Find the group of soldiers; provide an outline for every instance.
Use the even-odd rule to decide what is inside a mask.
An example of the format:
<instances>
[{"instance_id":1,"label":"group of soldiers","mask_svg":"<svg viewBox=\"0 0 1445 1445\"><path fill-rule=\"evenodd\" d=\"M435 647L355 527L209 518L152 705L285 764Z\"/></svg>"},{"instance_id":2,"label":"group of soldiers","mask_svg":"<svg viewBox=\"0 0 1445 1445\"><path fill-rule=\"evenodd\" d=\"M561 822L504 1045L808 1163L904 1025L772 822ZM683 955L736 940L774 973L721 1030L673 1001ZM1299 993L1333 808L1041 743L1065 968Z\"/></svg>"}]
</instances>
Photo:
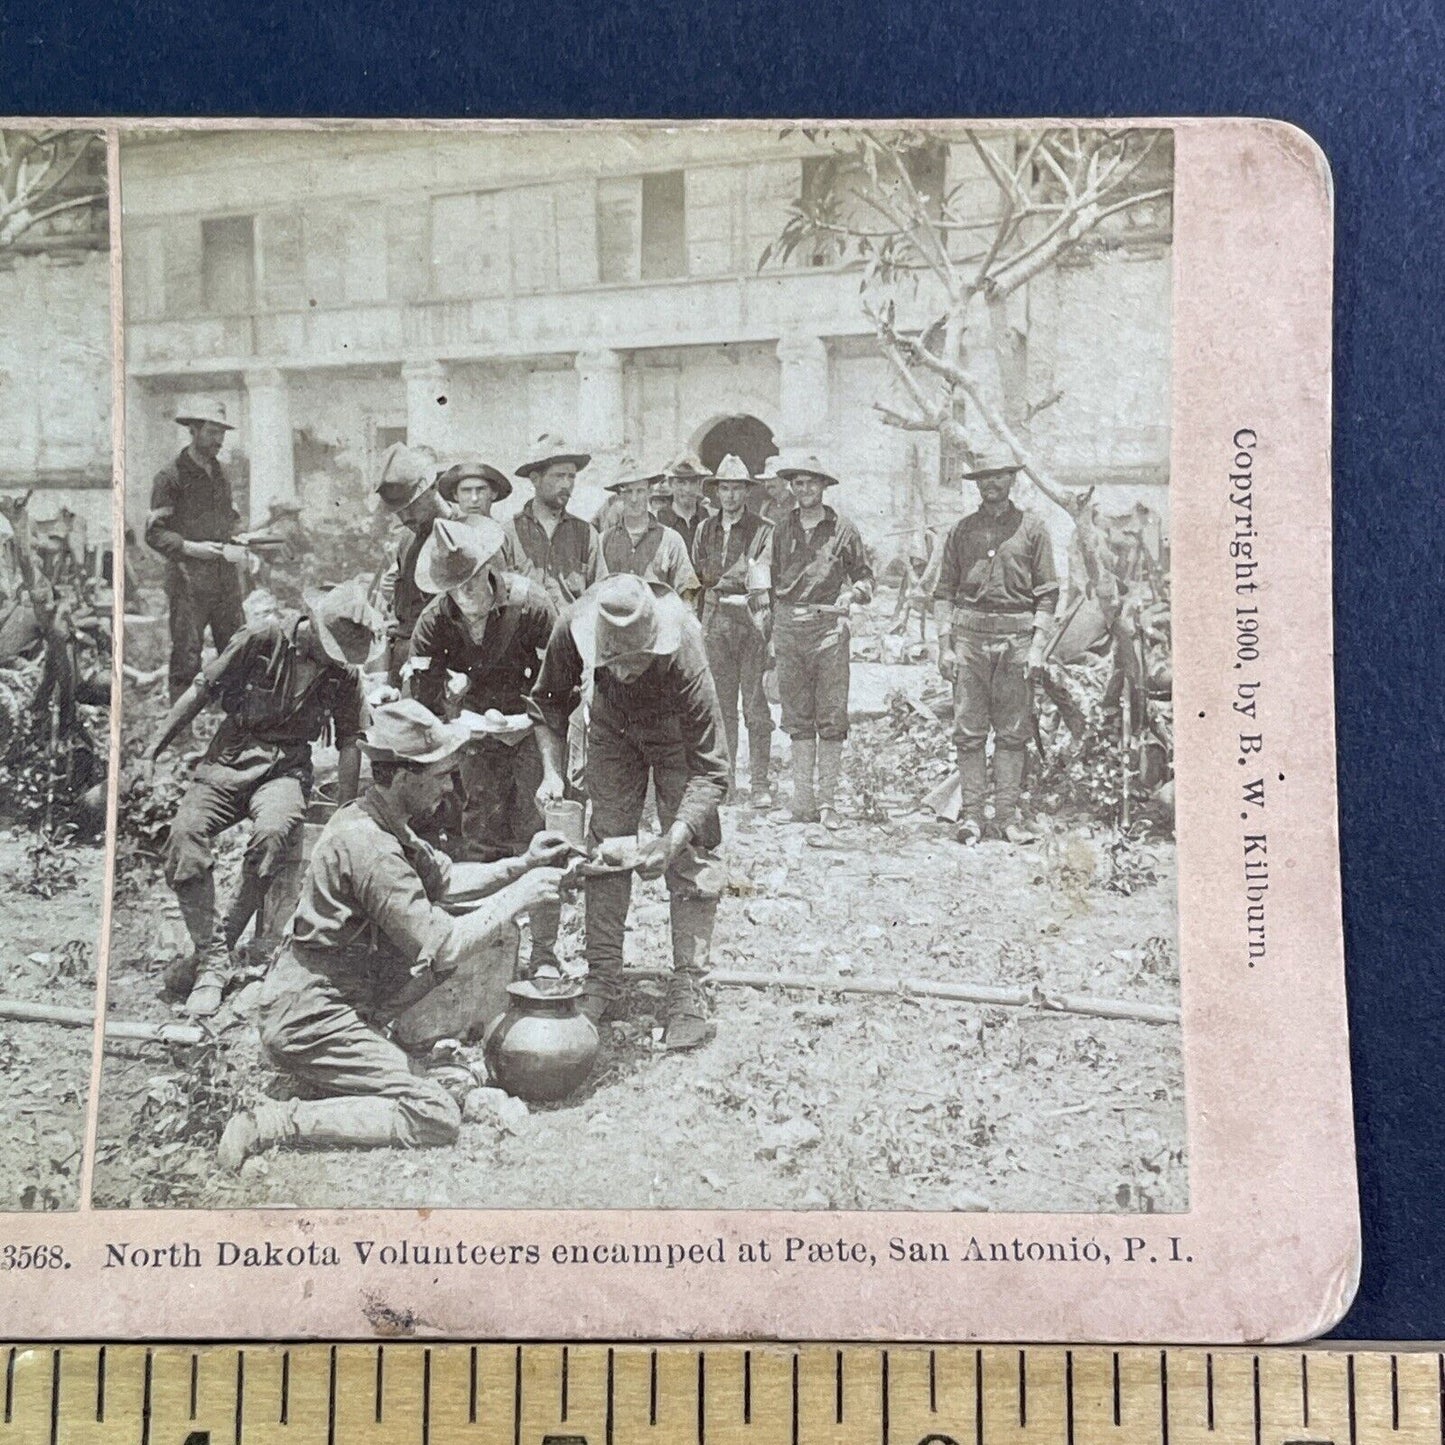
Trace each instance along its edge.
<instances>
[{"instance_id":1,"label":"group of soldiers","mask_svg":"<svg viewBox=\"0 0 1445 1445\"><path fill-rule=\"evenodd\" d=\"M310 1095L236 1114L222 1136L221 1161L230 1168L271 1143L442 1145L456 1138L462 1116L452 1093L413 1061L421 1041L404 1026L422 999L474 997L466 985L501 928L528 919L531 973L557 968L558 919L578 841L545 822L569 801L586 800L590 851L620 837L634 840L624 867L594 869L582 884L586 967L579 1006L599 1028L623 1008L623 943L633 875L667 880L673 962L664 1001L663 1047L690 1050L715 1037L706 982L716 911L725 884L719 806L737 792L738 708L749 736L748 803L770 813L773 716L763 678L772 668L791 751L791 819L838 828L837 790L848 723L850 608L870 602L875 580L858 529L823 499L838 479L816 456L773 457L758 478L734 455L710 471L688 454L655 471L624 460L595 524L567 510L587 453L548 433L512 471L533 494L504 524L490 514L514 489L510 475L476 455L443 467L428 449L397 443L380 459L373 490L401 537L378 582L305 589L302 609L243 624L240 524L219 454L230 425L221 403L182 408L190 443L155 479L145 540L166 559L172 707L141 766L148 767L210 702L225 714L175 814L164 865L195 950L167 979L197 1016L220 1008L236 946L296 851L312 785L312 744L330 740L338 750L336 808L318 839L262 986L258 1024L266 1057ZM983 506L948 535L938 585L940 669L955 681L963 843L992 833L1027 841L1018 802L1031 715L1029 673L1039 666L1058 591L1043 523L1008 500L1016 466L1008 459L976 469ZM214 883L214 839L246 818L252 823L236 892L221 916ZM995 735L995 810L987 825L985 744ZM443 1032L462 1037L475 1021L457 1017ZM216 656L201 665L207 630Z\"/></svg>"}]
</instances>

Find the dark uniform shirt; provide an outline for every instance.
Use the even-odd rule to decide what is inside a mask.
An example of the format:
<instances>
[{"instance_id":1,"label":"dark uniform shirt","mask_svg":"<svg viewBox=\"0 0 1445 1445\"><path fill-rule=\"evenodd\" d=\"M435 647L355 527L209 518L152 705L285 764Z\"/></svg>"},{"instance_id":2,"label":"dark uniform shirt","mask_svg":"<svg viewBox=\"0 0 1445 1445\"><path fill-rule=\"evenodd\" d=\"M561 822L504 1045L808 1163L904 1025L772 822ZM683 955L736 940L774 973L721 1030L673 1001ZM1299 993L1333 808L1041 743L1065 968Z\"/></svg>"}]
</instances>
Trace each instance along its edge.
<instances>
[{"instance_id":1,"label":"dark uniform shirt","mask_svg":"<svg viewBox=\"0 0 1445 1445\"><path fill-rule=\"evenodd\" d=\"M677 814L702 848L716 847L721 835L717 811L728 786L728 755L719 705L706 655L701 626L679 597L663 594L657 604L680 615L681 640L675 653L658 656L638 679L624 683L608 667L593 670L592 718L646 748L654 740L663 748L682 743L688 775ZM532 712L555 734L565 734L568 718L578 703L585 668L591 668L595 624L591 616L579 619L573 607L555 625L531 701Z\"/></svg>"},{"instance_id":2,"label":"dark uniform shirt","mask_svg":"<svg viewBox=\"0 0 1445 1445\"><path fill-rule=\"evenodd\" d=\"M543 586L557 609L562 611L598 580L608 574L602 558L597 534L591 525L570 513L564 514L550 537L534 513L534 501L530 500L504 525L512 542L513 557L518 570Z\"/></svg>"},{"instance_id":3,"label":"dark uniform shirt","mask_svg":"<svg viewBox=\"0 0 1445 1445\"><path fill-rule=\"evenodd\" d=\"M238 632L220 654L201 671L200 681L209 697L219 702L225 714L202 763L225 769L237 781L258 780L268 772L293 772L310 779L310 743L332 736L338 748L357 741L364 726L365 701L361 671L328 660L303 684L298 674L299 652L296 633L303 619L293 614L277 618L268 618Z\"/></svg>"},{"instance_id":4,"label":"dark uniform shirt","mask_svg":"<svg viewBox=\"0 0 1445 1445\"><path fill-rule=\"evenodd\" d=\"M702 524L713 514L705 500L700 499L690 519L685 519L675 510L670 502L665 502L657 509L656 518L660 523L678 532L682 536L690 556L694 549L697 534Z\"/></svg>"},{"instance_id":5,"label":"dark uniform shirt","mask_svg":"<svg viewBox=\"0 0 1445 1445\"><path fill-rule=\"evenodd\" d=\"M833 606L849 583L861 587L867 595L858 599L866 601L872 594L873 578L860 535L854 525L825 504L822 518L810 534L801 524L797 506L775 526L772 539L772 588L775 602L789 606L814 605Z\"/></svg>"},{"instance_id":6,"label":"dark uniform shirt","mask_svg":"<svg viewBox=\"0 0 1445 1445\"><path fill-rule=\"evenodd\" d=\"M1051 542L1045 524L1037 512L1021 510L1011 502L997 519L977 510L956 523L946 539L934 598L951 606L987 612L1024 614L1054 611L1059 591Z\"/></svg>"},{"instance_id":7,"label":"dark uniform shirt","mask_svg":"<svg viewBox=\"0 0 1445 1445\"><path fill-rule=\"evenodd\" d=\"M208 468L196 461L186 447L173 462L158 472L153 480L150 509L145 528L145 540L152 549L170 561L180 562L184 542L229 542L235 535L241 519L233 504L231 486L219 461L213 461Z\"/></svg>"},{"instance_id":8,"label":"dark uniform shirt","mask_svg":"<svg viewBox=\"0 0 1445 1445\"><path fill-rule=\"evenodd\" d=\"M405 820L390 815L374 790L336 810L317 841L277 966L288 959L335 988L352 1005L364 1013L397 993L408 982L414 967L431 962L446 942L452 926L451 918L438 904L450 887L450 860L415 835Z\"/></svg>"},{"instance_id":9,"label":"dark uniform shirt","mask_svg":"<svg viewBox=\"0 0 1445 1445\"><path fill-rule=\"evenodd\" d=\"M398 545L393 576L389 579L391 586L391 608L397 636L409 637L433 595L417 586L415 575L416 565L422 547L431 534L437 520L461 521L460 510L442 500L442 510L437 517L426 521L418 531L404 524L404 534Z\"/></svg>"},{"instance_id":10,"label":"dark uniform shirt","mask_svg":"<svg viewBox=\"0 0 1445 1445\"><path fill-rule=\"evenodd\" d=\"M502 573L503 600L488 615L481 640L475 640L461 611L450 596L438 596L425 609L412 636L411 658L431 658L433 665L413 677L413 696L439 716L446 716L446 670L467 674L470 683L461 705L481 713L493 708L509 715L524 712L558 613L541 585L520 575Z\"/></svg>"},{"instance_id":11,"label":"dark uniform shirt","mask_svg":"<svg viewBox=\"0 0 1445 1445\"><path fill-rule=\"evenodd\" d=\"M763 555L770 544L772 525L746 507L732 527L725 527L721 512L706 519L698 529L692 551L694 567L702 587L713 596L746 596L748 592L747 577L748 563Z\"/></svg>"}]
</instances>

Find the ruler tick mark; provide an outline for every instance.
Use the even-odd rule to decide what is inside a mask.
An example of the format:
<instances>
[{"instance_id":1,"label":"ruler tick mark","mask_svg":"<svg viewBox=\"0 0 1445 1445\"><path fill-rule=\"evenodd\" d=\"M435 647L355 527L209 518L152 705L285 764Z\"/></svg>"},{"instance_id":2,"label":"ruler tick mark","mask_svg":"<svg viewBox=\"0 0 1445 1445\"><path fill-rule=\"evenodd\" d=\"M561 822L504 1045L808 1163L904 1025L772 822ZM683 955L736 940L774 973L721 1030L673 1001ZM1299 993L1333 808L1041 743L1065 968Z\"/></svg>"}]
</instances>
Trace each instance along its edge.
<instances>
[{"instance_id":1,"label":"ruler tick mark","mask_svg":"<svg viewBox=\"0 0 1445 1445\"><path fill-rule=\"evenodd\" d=\"M751 1350L745 1350L743 1361L743 1419L745 1424L751 1424Z\"/></svg>"},{"instance_id":2,"label":"ruler tick mark","mask_svg":"<svg viewBox=\"0 0 1445 1445\"><path fill-rule=\"evenodd\" d=\"M192 1352L190 1358L189 1403L189 1420L193 1421L197 1418L199 1389L199 1358L197 1352Z\"/></svg>"},{"instance_id":3,"label":"ruler tick mark","mask_svg":"<svg viewBox=\"0 0 1445 1445\"><path fill-rule=\"evenodd\" d=\"M422 1415L422 1445L430 1445L431 1379L432 1355L430 1348L425 1348L423 1354Z\"/></svg>"},{"instance_id":4,"label":"ruler tick mark","mask_svg":"<svg viewBox=\"0 0 1445 1445\"><path fill-rule=\"evenodd\" d=\"M1161 1418L1161 1437L1162 1445L1169 1445L1169 1416L1167 1352L1161 1350L1160 1356Z\"/></svg>"},{"instance_id":5,"label":"ruler tick mark","mask_svg":"<svg viewBox=\"0 0 1445 1445\"><path fill-rule=\"evenodd\" d=\"M4 1407L4 1423L8 1425L12 1422L14 1376L17 1347L11 1346L8 1351L6 1370ZM1442 1399L1445 1399L1445 1375L1442 1375Z\"/></svg>"},{"instance_id":6,"label":"ruler tick mark","mask_svg":"<svg viewBox=\"0 0 1445 1445\"><path fill-rule=\"evenodd\" d=\"M704 1351L699 1351L697 1359L697 1435L698 1445L704 1445L705 1439L705 1388L706 1368L705 1355Z\"/></svg>"},{"instance_id":7,"label":"ruler tick mark","mask_svg":"<svg viewBox=\"0 0 1445 1445\"><path fill-rule=\"evenodd\" d=\"M1121 1425L1121 1390L1119 1353L1115 1350L1112 1354L1112 1367L1113 1423L1116 1428Z\"/></svg>"},{"instance_id":8,"label":"ruler tick mark","mask_svg":"<svg viewBox=\"0 0 1445 1445\"><path fill-rule=\"evenodd\" d=\"M61 1378L61 1352L57 1347L52 1354L52 1379L50 1429L49 1439L51 1445L58 1445ZM149 1350L146 1358L149 1363Z\"/></svg>"},{"instance_id":9,"label":"ruler tick mark","mask_svg":"<svg viewBox=\"0 0 1445 1445\"><path fill-rule=\"evenodd\" d=\"M281 1377L281 1393L279 1419L280 1425L286 1425L289 1420L290 1351L283 1351Z\"/></svg>"},{"instance_id":10,"label":"ruler tick mark","mask_svg":"<svg viewBox=\"0 0 1445 1445\"><path fill-rule=\"evenodd\" d=\"M333 1344L329 1352L328 1409L327 1445L335 1445L336 1429L337 1349Z\"/></svg>"},{"instance_id":11,"label":"ruler tick mark","mask_svg":"<svg viewBox=\"0 0 1445 1445\"><path fill-rule=\"evenodd\" d=\"M929 1405L930 1413L937 1413L936 1350L929 1350Z\"/></svg>"},{"instance_id":12,"label":"ruler tick mark","mask_svg":"<svg viewBox=\"0 0 1445 1445\"><path fill-rule=\"evenodd\" d=\"M1346 1371L1349 1439L1350 1445L1357 1445L1357 1427L1355 1381L1355 1359L1354 1354L1347 1354L1347 1367Z\"/></svg>"},{"instance_id":13,"label":"ruler tick mark","mask_svg":"<svg viewBox=\"0 0 1445 1445\"><path fill-rule=\"evenodd\" d=\"M607 1355L605 1416L605 1445L613 1445L615 1404L614 1361L614 1350L609 1347ZM653 1351L653 1377L655 1381L656 1359L656 1352ZM520 1349L517 1355L520 1362ZM655 1392L654 1394L654 1411L655 1409ZM520 1422L520 1411L517 1418Z\"/></svg>"},{"instance_id":14,"label":"ruler tick mark","mask_svg":"<svg viewBox=\"0 0 1445 1445\"><path fill-rule=\"evenodd\" d=\"M468 1424L475 1424L477 1420L478 1380L478 1352L476 1346L471 1346L470 1351L469 1374L469 1397Z\"/></svg>"},{"instance_id":15,"label":"ruler tick mark","mask_svg":"<svg viewBox=\"0 0 1445 1445\"><path fill-rule=\"evenodd\" d=\"M841 1351L835 1351L835 1423L843 1423L844 1413L843 1356Z\"/></svg>"},{"instance_id":16,"label":"ruler tick mark","mask_svg":"<svg viewBox=\"0 0 1445 1445\"><path fill-rule=\"evenodd\" d=\"M1019 1408L1019 1424L1021 1429L1027 1427L1027 1397L1026 1354L1021 1349L1018 1353L1018 1386Z\"/></svg>"},{"instance_id":17,"label":"ruler tick mark","mask_svg":"<svg viewBox=\"0 0 1445 1445\"><path fill-rule=\"evenodd\" d=\"M564 1422L568 1419L569 1399L569 1348L563 1345L561 1356L560 1387L560 1420Z\"/></svg>"},{"instance_id":18,"label":"ruler tick mark","mask_svg":"<svg viewBox=\"0 0 1445 1445\"><path fill-rule=\"evenodd\" d=\"M1397 1356L1393 1353L1390 1357L1391 1377L1391 1401L1392 1431L1399 1431L1399 1397Z\"/></svg>"},{"instance_id":19,"label":"ruler tick mark","mask_svg":"<svg viewBox=\"0 0 1445 1445\"><path fill-rule=\"evenodd\" d=\"M1066 1445L1074 1445L1074 1399L1073 1356L1071 1350L1065 1352L1065 1369Z\"/></svg>"},{"instance_id":20,"label":"ruler tick mark","mask_svg":"<svg viewBox=\"0 0 1445 1445\"><path fill-rule=\"evenodd\" d=\"M1439 1408L1441 1443L1445 1445L1445 1353L1437 1354L1437 1365ZM9 1416L8 1407L8 1392L7 1395L7 1420Z\"/></svg>"},{"instance_id":21,"label":"ruler tick mark","mask_svg":"<svg viewBox=\"0 0 1445 1445\"><path fill-rule=\"evenodd\" d=\"M523 1375L522 1349L517 1345L514 1356L514 1416L513 1439L514 1445L520 1445L521 1438ZM610 1405L610 1363L611 1353L609 1350L609 1407Z\"/></svg>"},{"instance_id":22,"label":"ruler tick mark","mask_svg":"<svg viewBox=\"0 0 1445 1445\"><path fill-rule=\"evenodd\" d=\"M1308 1427L1310 1422L1309 1391L1308 1354L1302 1353L1300 1358L1301 1368L1301 1386L1302 1422L1303 1426Z\"/></svg>"},{"instance_id":23,"label":"ruler tick mark","mask_svg":"<svg viewBox=\"0 0 1445 1445\"><path fill-rule=\"evenodd\" d=\"M791 1372L791 1445L799 1445L799 1416L800 1412L799 1357L795 1352L792 1357Z\"/></svg>"},{"instance_id":24,"label":"ruler tick mark","mask_svg":"<svg viewBox=\"0 0 1445 1445\"><path fill-rule=\"evenodd\" d=\"M97 1365L96 1408L95 1418L97 1422L104 1422L105 1416L106 1349L104 1345L98 1350Z\"/></svg>"},{"instance_id":25,"label":"ruler tick mark","mask_svg":"<svg viewBox=\"0 0 1445 1445\"><path fill-rule=\"evenodd\" d=\"M884 1348L881 1359L881 1435L882 1445L889 1445L890 1421L890 1402L889 1398L890 1370L890 1359L888 1351Z\"/></svg>"},{"instance_id":26,"label":"ruler tick mark","mask_svg":"<svg viewBox=\"0 0 1445 1445\"><path fill-rule=\"evenodd\" d=\"M234 1435L235 1445L241 1445L243 1432L243 1406L245 1379L245 1357L244 1350L238 1350L236 1365L236 1395L234 1425Z\"/></svg>"},{"instance_id":27,"label":"ruler tick mark","mask_svg":"<svg viewBox=\"0 0 1445 1445\"><path fill-rule=\"evenodd\" d=\"M152 1351L147 1349L144 1356L141 1437L142 1445L150 1445L152 1406L152 1382L153 1360Z\"/></svg>"},{"instance_id":28,"label":"ruler tick mark","mask_svg":"<svg viewBox=\"0 0 1445 1445\"><path fill-rule=\"evenodd\" d=\"M650 1353L649 1376L649 1424L655 1427L657 1420L658 1384L658 1359L657 1352L654 1348Z\"/></svg>"},{"instance_id":29,"label":"ruler tick mark","mask_svg":"<svg viewBox=\"0 0 1445 1445\"><path fill-rule=\"evenodd\" d=\"M984 1366L982 1349L975 1351L975 1445L984 1445Z\"/></svg>"},{"instance_id":30,"label":"ruler tick mark","mask_svg":"<svg viewBox=\"0 0 1445 1445\"><path fill-rule=\"evenodd\" d=\"M1254 1445L1262 1445L1262 1422L1260 1365L1259 1356L1255 1354L1252 1361L1252 1401L1253 1413Z\"/></svg>"},{"instance_id":31,"label":"ruler tick mark","mask_svg":"<svg viewBox=\"0 0 1445 1445\"><path fill-rule=\"evenodd\" d=\"M374 1396L374 1414L375 1422L379 1424L383 1421L384 1363L384 1346L378 1346L376 1353Z\"/></svg>"},{"instance_id":32,"label":"ruler tick mark","mask_svg":"<svg viewBox=\"0 0 1445 1445\"><path fill-rule=\"evenodd\" d=\"M1206 1387L1207 1429L1212 1432L1215 1426L1214 1377L1212 1353L1206 1353Z\"/></svg>"}]
</instances>

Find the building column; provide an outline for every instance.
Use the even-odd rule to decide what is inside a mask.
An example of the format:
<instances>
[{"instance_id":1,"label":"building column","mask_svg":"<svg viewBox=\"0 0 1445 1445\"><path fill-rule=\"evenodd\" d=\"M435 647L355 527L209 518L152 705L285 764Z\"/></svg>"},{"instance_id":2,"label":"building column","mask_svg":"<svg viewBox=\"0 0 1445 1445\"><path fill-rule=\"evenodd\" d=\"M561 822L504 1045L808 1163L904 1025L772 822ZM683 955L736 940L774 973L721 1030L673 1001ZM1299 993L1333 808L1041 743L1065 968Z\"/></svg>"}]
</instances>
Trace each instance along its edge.
<instances>
[{"instance_id":1,"label":"building column","mask_svg":"<svg viewBox=\"0 0 1445 1445\"><path fill-rule=\"evenodd\" d=\"M439 361L406 362L401 369L406 396L407 444L430 447L440 460L447 458L451 451L451 403L446 365Z\"/></svg>"},{"instance_id":2,"label":"building column","mask_svg":"<svg viewBox=\"0 0 1445 1445\"><path fill-rule=\"evenodd\" d=\"M625 443L625 413L621 355L610 348L578 352L575 362L578 377L577 442L600 457L620 452Z\"/></svg>"},{"instance_id":3,"label":"building column","mask_svg":"<svg viewBox=\"0 0 1445 1445\"><path fill-rule=\"evenodd\" d=\"M817 447L827 435L829 406L829 375L827 347L823 340L815 335L792 333L779 338L776 349L781 368L779 405L780 433L777 439L780 446L794 448Z\"/></svg>"},{"instance_id":4,"label":"building column","mask_svg":"<svg viewBox=\"0 0 1445 1445\"><path fill-rule=\"evenodd\" d=\"M285 375L277 368L263 368L244 372L248 424L247 443L250 476L249 489L250 525L256 527L266 522L272 502L295 505L297 498L289 390Z\"/></svg>"}]
</instances>

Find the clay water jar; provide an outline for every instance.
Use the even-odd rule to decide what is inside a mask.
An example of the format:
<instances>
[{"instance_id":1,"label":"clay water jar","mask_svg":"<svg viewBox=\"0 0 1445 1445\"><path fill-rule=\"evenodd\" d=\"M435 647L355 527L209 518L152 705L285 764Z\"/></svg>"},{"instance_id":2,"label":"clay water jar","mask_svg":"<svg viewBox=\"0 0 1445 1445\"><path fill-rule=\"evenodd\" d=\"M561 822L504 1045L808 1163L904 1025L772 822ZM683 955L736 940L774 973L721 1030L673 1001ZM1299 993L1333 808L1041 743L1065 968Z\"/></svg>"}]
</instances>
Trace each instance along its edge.
<instances>
[{"instance_id":1,"label":"clay water jar","mask_svg":"<svg viewBox=\"0 0 1445 1445\"><path fill-rule=\"evenodd\" d=\"M598 1031L579 1008L580 988L572 983L544 985L528 980L508 985L510 1002L506 1012L490 1026L483 1047L490 1076L502 1089L528 1102L546 1103L561 1101L578 1088L588 1075L600 1045Z\"/></svg>"}]
</instances>

